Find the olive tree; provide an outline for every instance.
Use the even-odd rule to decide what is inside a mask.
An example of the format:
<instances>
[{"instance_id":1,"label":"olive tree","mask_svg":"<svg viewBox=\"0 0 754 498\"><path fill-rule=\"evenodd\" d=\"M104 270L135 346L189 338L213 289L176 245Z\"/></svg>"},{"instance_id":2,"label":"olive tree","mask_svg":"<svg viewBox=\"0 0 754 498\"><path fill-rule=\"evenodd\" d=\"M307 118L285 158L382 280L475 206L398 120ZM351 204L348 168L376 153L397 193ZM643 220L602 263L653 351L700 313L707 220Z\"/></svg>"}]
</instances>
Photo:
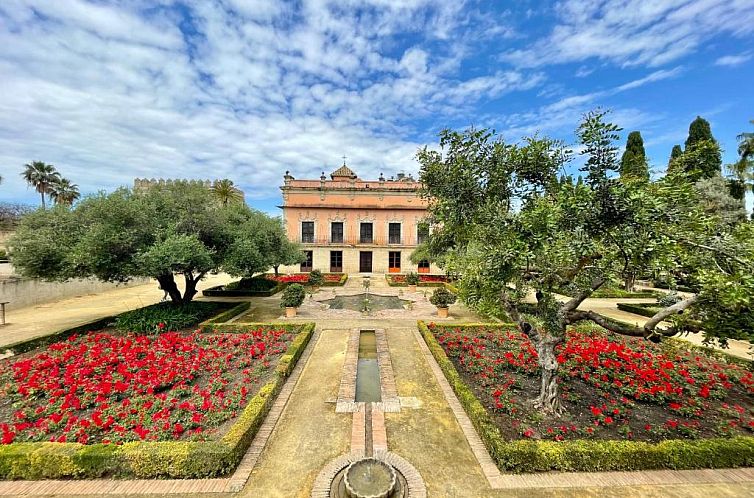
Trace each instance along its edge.
<instances>
[{"instance_id":1,"label":"olive tree","mask_svg":"<svg viewBox=\"0 0 754 498\"><path fill-rule=\"evenodd\" d=\"M204 187L186 182L177 182L136 192L123 188L109 194L101 193L84 199L71 209L59 206L49 210L39 210L28 214L20 222L16 233L10 242L10 257L16 269L24 276L61 282L73 278L92 277L111 282L124 282L136 277L154 277L175 303L190 302L197 293L197 283L209 273L222 271L243 276L266 270L272 266L270 242L280 236L282 228L267 216L236 202L225 207L215 202L210 191ZM183 277L183 292L177 287L176 278Z\"/></svg>"},{"instance_id":2,"label":"olive tree","mask_svg":"<svg viewBox=\"0 0 754 498\"><path fill-rule=\"evenodd\" d=\"M538 353L542 376L541 387L534 404L549 415L562 413L558 385L557 347L566 339L566 326L588 319L615 333L658 340L662 337L698 328L698 322L674 318L697 303L715 307L717 319L744 308L743 290L751 289L752 246L745 236L719 233L728 226L718 224L714 216L699 208L695 191L682 171L657 182L622 182L615 176L619 166L615 142L619 128L604 121L605 112L587 113L577 132L586 160L582 169L586 174L586 182L558 181L557 176L573 155L562 143L542 136L529 137L521 143L508 143L488 130L445 131L440 134L440 151L425 149L418 151L424 195L429 203L430 221L435 228L423 249L439 264L460 274L460 297L472 307L493 301L530 337ZM612 321L591 311L578 308L597 289L626 275L675 270L679 266L688 266L694 257L703 291L662 309L642 327ZM737 282L735 295L721 296L713 291L722 282ZM706 334L723 337L727 334L709 320L703 323ZM555 291L570 287L572 298L559 297Z\"/></svg>"}]
</instances>

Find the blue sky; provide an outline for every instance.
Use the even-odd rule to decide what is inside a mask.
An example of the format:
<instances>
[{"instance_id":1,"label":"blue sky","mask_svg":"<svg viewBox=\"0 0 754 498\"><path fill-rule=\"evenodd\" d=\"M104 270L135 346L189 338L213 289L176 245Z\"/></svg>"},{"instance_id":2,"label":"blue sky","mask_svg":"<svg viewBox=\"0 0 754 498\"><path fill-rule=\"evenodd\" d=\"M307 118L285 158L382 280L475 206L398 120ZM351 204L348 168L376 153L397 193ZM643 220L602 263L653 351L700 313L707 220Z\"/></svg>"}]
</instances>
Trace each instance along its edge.
<instances>
[{"instance_id":1,"label":"blue sky","mask_svg":"<svg viewBox=\"0 0 754 498\"><path fill-rule=\"evenodd\" d=\"M536 131L571 142L581 114L598 106L611 108L612 120L628 131L641 130L653 170L661 175L673 144L682 143L696 114L708 119L729 163L735 159L736 134L753 129L754 93L749 90L754 80L754 3L750 0L565 0L556 3L528 1L506 2L447 0L298 1L286 2L232 0L170 1L3 0L0 4L0 150L0 201L38 203L37 195L23 184L19 175L24 163L39 159L53 164L86 193L132 184L134 177L197 178L232 178L245 192L249 203L274 213L283 173L288 169L297 177L317 177L336 168L346 154L350 166L364 178L418 170L414 155L419 146L435 146L441 128L492 127L512 142Z\"/></svg>"}]
</instances>

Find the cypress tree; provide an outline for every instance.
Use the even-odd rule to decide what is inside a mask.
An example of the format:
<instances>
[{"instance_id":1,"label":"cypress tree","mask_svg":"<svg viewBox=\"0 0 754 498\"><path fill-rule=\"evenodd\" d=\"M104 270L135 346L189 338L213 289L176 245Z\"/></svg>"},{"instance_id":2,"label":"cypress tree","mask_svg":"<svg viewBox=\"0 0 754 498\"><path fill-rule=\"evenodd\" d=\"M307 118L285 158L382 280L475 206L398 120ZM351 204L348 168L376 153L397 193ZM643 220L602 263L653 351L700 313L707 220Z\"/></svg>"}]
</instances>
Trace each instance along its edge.
<instances>
[{"instance_id":1,"label":"cypress tree","mask_svg":"<svg viewBox=\"0 0 754 498\"><path fill-rule=\"evenodd\" d=\"M670 157L668 162L668 166L667 170L669 172L675 169L679 164L678 159L683 155L683 151L680 145L677 144L673 146Z\"/></svg>"},{"instance_id":2,"label":"cypress tree","mask_svg":"<svg viewBox=\"0 0 754 498\"><path fill-rule=\"evenodd\" d=\"M642 137L639 131L633 131L628 135L626 149L621 159L620 172L620 176L625 179L629 178L649 180L649 171Z\"/></svg>"},{"instance_id":3,"label":"cypress tree","mask_svg":"<svg viewBox=\"0 0 754 498\"><path fill-rule=\"evenodd\" d=\"M685 143L686 150L703 140L714 140L709 122L698 115L697 118L689 125L689 133Z\"/></svg>"},{"instance_id":4,"label":"cypress tree","mask_svg":"<svg viewBox=\"0 0 754 498\"><path fill-rule=\"evenodd\" d=\"M722 161L721 152L718 144L711 132L709 122L699 116L689 125L689 134L686 140L684 153L681 160L684 164L684 168L687 172L691 173L693 178L697 179L702 178L709 178L721 174L722 168Z\"/></svg>"}]
</instances>

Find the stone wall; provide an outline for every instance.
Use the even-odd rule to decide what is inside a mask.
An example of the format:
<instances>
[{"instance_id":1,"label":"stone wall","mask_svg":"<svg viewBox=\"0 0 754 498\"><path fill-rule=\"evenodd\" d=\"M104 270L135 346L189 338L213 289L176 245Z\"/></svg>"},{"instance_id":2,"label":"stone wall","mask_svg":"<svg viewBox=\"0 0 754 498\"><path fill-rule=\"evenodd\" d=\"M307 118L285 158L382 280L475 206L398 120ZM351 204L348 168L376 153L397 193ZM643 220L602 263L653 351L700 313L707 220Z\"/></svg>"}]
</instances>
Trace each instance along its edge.
<instances>
[{"instance_id":1,"label":"stone wall","mask_svg":"<svg viewBox=\"0 0 754 498\"><path fill-rule=\"evenodd\" d=\"M117 284L102 282L95 279L77 279L62 283L54 282L47 282L35 279L25 279L14 276L0 276L0 302L9 302L5 309L10 310L37 305L71 297L107 291L118 287L138 285L149 283L150 279L137 279L125 284Z\"/></svg>"}]
</instances>

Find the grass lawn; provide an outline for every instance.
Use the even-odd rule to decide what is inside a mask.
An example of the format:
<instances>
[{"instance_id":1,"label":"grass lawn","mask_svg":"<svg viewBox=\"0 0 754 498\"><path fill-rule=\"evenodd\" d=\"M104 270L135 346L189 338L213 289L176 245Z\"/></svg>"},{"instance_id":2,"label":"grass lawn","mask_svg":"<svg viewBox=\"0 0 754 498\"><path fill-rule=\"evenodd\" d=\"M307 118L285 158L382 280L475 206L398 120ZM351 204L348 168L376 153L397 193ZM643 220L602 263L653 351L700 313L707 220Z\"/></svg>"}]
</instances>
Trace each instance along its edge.
<instances>
[{"instance_id":1,"label":"grass lawn","mask_svg":"<svg viewBox=\"0 0 754 498\"><path fill-rule=\"evenodd\" d=\"M458 327L430 324L429 329L466 383L491 416L505 440L567 440L571 439L626 440L656 442L668 439L700 439L752 434L754 430L754 374L741 365L724 363L699 352L665 344L656 345L645 340L612 335L597 327L581 326L569 330L567 342L559 347L561 397L567 412L561 417L545 417L528 402L538 394L540 380L535 349L527 337L510 327L486 326Z\"/></svg>"}]
</instances>

